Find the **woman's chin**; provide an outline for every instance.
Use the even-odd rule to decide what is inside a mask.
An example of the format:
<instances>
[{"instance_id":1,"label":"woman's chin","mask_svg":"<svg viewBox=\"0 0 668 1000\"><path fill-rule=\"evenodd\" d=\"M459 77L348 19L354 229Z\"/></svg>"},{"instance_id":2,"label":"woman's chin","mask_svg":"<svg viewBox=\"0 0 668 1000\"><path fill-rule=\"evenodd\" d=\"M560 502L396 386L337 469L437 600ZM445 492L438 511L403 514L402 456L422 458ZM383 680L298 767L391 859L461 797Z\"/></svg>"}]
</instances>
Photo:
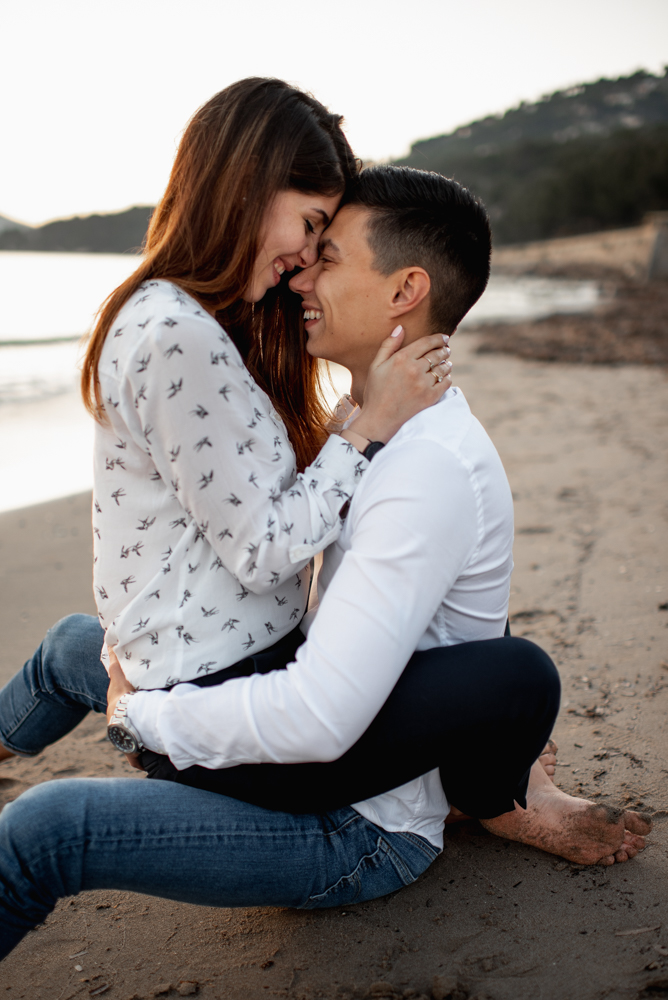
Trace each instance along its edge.
<instances>
[{"instance_id":1,"label":"woman's chin","mask_svg":"<svg viewBox=\"0 0 668 1000\"><path fill-rule=\"evenodd\" d=\"M244 293L241 297L247 303L253 304L261 301L271 286L269 285L259 285L256 283L250 290Z\"/></svg>"},{"instance_id":2,"label":"woman's chin","mask_svg":"<svg viewBox=\"0 0 668 1000\"><path fill-rule=\"evenodd\" d=\"M243 300L250 303L255 303L259 302L263 299L267 292L279 284L280 280L280 275L272 268L271 273L265 274L254 280L251 289L242 295Z\"/></svg>"}]
</instances>

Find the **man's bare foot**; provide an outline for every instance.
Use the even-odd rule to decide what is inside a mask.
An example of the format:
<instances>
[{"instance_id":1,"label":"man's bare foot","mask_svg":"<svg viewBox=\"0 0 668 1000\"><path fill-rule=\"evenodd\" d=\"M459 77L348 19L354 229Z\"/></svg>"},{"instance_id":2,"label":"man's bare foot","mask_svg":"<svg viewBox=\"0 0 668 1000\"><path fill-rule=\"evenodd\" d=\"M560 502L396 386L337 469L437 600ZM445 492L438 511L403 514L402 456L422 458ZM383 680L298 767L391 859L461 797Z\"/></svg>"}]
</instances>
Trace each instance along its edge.
<instances>
[{"instance_id":1,"label":"man's bare foot","mask_svg":"<svg viewBox=\"0 0 668 1000\"><path fill-rule=\"evenodd\" d=\"M516 805L515 811L495 818L480 821L487 830L499 836L531 845L579 864L597 864L610 865L632 859L645 845L644 837L650 832L652 825L648 817L637 812L618 809L568 795L556 787L538 761L532 767L527 796L527 810Z\"/></svg>"},{"instance_id":2,"label":"man's bare foot","mask_svg":"<svg viewBox=\"0 0 668 1000\"><path fill-rule=\"evenodd\" d=\"M445 825L461 822L472 819L472 817L459 810L454 806L450 805L450 810L445 820Z\"/></svg>"},{"instance_id":3,"label":"man's bare foot","mask_svg":"<svg viewBox=\"0 0 668 1000\"><path fill-rule=\"evenodd\" d=\"M538 759L545 772L553 782L556 768L558 748L557 744L550 738Z\"/></svg>"},{"instance_id":4,"label":"man's bare foot","mask_svg":"<svg viewBox=\"0 0 668 1000\"><path fill-rule=\"evenodd\" d=\"M553 781L556 768L556 757L558 750L557 744L550 738L538 759L539 762L548 776ZM465 821L473 818L451 805L449 813L445 821L446 825Z\"/></svg>"}]
</instances>

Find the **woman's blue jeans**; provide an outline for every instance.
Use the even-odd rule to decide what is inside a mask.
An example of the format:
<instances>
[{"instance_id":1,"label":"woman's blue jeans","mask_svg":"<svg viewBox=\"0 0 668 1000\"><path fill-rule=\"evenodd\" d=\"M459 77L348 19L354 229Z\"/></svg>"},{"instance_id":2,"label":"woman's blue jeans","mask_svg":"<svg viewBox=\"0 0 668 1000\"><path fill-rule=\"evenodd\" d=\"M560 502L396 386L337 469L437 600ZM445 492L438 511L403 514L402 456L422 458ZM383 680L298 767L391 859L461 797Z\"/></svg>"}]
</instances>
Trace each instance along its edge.
<instances>
[{"instance_id":1,"label":"woman's blue jeans","mask_svg":"<svg viewBox=\"0 0 668 1000\"><path fill-rule=\"evenodd\" d=\"M347 806L325 814L292 814L266 809L207 791L170 782L129 779L61 779L37 785L6 806L0 815L0 958L4 957L26 933L44 920L59 899L86 890L110 888L132 891L210 906L289 906L308 909L353 904L388 894L414 881L439 853L427 840L409 833L387 833ZM0 692L0 743L28 757L73 729L90 709L105 712L107 679L103 666L91 671L90 664L98 661L102 632L96 634L88 616L70 616L67 629L54 628L22 670Z\"/></svg>"}]
</instances>

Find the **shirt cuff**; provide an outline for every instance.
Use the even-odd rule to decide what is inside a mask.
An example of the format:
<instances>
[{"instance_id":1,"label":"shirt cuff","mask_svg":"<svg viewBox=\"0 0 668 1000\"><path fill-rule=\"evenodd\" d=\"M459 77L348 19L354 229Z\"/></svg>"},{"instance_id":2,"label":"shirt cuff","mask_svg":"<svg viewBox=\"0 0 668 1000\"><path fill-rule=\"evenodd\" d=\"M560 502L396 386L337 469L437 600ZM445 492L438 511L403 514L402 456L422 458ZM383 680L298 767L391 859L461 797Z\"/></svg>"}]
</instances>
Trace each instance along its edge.
<instances>
[{"instance_id":1,"label":"shirt cuff","mask_svg":"<svg viewBox=\"0 0 668 1000\"><path fill-rule=\"evenodd\" d=\"M138 735L140 740L144 747L158 753L168 754L160 736L158 728L158 718L164 701L170 693L164 690L153 690L151 691L138 691L128 701L127 717L132 727Z\"/></svg>"}]
</instances>

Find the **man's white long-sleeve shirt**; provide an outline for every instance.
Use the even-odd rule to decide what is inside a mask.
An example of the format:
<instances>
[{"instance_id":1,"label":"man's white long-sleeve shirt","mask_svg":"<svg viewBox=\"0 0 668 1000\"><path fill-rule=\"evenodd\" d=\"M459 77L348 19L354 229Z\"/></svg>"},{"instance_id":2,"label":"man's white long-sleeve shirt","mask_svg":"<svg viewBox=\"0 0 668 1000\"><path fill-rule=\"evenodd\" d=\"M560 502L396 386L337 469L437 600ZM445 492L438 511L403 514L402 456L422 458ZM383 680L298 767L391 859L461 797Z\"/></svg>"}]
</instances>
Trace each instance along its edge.
<instances>
[{"instance_id":1,"label":"man's white long-sleeve shirt","mask_svg":"<svg viewBox=\"0 0 668 1000\"><path fill-rule=\"evenodd\" d=\"M453 388L435 405L410 420L374 460L356 492L339 538L325 552L319 583L320 604L308 631L308 639L286 670L234 679L214 689L182 684L167 692L141 692L130 700L129 718L148 747L168 754L179 770L196 763L213 769L255 762L287 763L336 760L357 741L381 708L414 650L502 636L506 619L512 561L513 524L512 497L499 455L459 389ZM441 847L443 823L449 809L436 771L354 807L384 829L416 832Z\"/></svg>"}]
</instances>

